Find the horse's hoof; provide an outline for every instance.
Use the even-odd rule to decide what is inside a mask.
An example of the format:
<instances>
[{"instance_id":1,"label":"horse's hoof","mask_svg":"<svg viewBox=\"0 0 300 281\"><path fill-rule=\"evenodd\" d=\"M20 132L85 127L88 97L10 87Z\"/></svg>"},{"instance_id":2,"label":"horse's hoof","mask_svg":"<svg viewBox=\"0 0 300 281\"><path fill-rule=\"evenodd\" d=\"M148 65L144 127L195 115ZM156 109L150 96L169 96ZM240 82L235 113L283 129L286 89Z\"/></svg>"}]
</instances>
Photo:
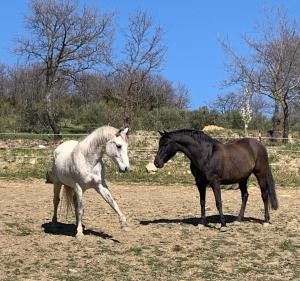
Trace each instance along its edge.
<instances>
[{"instance_id":1,"label":"horse's hoof","mask_svg":"<svg viewBox=\"0 0 300 281\"><path fill-rule=\"evenodd\" d=\"M265 227L267 227L271 224L268 222L264 222L263 225Z\"/></svg>"},{"instance_id":2,"label":"horse's hoof","mask_svg":"<svg viewBox=\"0 0 300 281\"><path fill-rule=\"evenodd\" d=\"M227 231L227 227L226 226L222 226L220 229L220 232L226 232Z\"/></svg>"},{"instance_id":3,"label":"horse's hoof","mask_svg":"<svg viewBox=\"0 0 300 281\"><path fill-rule=\"evenodd\" d=\"M84 236L83 233L77 233L75 237L76 239L80 241L81 240L82 240Z\"/></svg>"},{"instance_id":4,"label":"horse's hoof","mask_svg":"<svg viewBox=\"0 0 300 281\"><path fill-rule=\"evenodd\" d=\"M241 223L241 221L237 220L236 219L233 223L236 225L240 225Z\"/></svg>"},{"instance_id":5,"label":"horse's hoof","mask_svg":"<svg viewBox=\"0 0 300 281\"><path fill-rule=\"evenodd\" d=\"M122 225L121 228L123 231L128 232L131 230L129 226L126 224L127 225Z\"/></svg>"}]
</instances>

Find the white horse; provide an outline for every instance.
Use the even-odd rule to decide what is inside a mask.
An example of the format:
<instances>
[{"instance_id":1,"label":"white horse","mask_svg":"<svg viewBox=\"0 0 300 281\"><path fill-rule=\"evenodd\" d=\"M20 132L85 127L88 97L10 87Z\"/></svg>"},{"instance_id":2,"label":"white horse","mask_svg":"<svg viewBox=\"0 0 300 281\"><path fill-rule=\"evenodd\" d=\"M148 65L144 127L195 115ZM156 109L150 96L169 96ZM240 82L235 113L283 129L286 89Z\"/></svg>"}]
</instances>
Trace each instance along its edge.
<instances>
[{"instance_id":1,"label":"white horse","mask_svg":"<svg viewBox=\"0 0 300 281\"><path fill-rule=\"evenodd\" d=\"M76 217L77 231L76 237L80 239L83 235L82 218L84 209L83 202L83 194L86 189L90 188L94 188L112 208L119 216L121 225L126 231L127 227L126 219L108 189L104 179L104 168L102 160L103 154L106 153L118 166L120 171L125 172L129 169L128 148L128 140L127 138L128 128L121 130L108 126L104 126L97 129L81 141L70 140L61 144L55 149L52 169L47 172L47 182L53 183L54 187L54 199L53 197L54 212L52 220L54 227L57 222L57 211L60 198L60 193L62 185L64 185L68 204L74 204Z\"/></svg>"}]
</instances>

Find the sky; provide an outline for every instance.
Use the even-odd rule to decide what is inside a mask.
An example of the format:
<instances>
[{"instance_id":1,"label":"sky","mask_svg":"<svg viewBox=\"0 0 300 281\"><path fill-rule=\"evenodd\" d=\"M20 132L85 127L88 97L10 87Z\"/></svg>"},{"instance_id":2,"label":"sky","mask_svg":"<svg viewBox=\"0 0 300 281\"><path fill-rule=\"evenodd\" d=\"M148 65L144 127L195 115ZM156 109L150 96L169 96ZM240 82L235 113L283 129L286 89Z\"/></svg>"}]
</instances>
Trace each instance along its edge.
<instances>
[{"instance_id":1,"label":"sky","mask_svg":"<svg viewBox=\"0 0 300 281\"><path fill-rule=\"evenodd\" d=\"M284 7L290 17L294 18L300 22L300 0L195 0L86 0L79 0L81 4L91 5L98 8L104 12L115 11L117 16L116 20L121 27L126 27L128 17L138 9L144 10L153 17L154 22L160 25L165 32L164 41L167 47L166 57L160 74L175 84L179 82L184 84L189 90L191 101L190 109L196 109L205 105L209 105L218 95L226 93L228 89L221 88L220 82L228 77L223 64L228 60L218 42L218 38L227 38L234 48L242 53L246 50L241 40L241 34L252 34L255 23L264 21L263 10L267 7ZM28 1L23 0L0 1L0 62L11 66L17 63L19 59L11 51L14 46L13 38L19 35L27 34L24 25L24 15L29 14Z\"/></svg>"}]
</instances>

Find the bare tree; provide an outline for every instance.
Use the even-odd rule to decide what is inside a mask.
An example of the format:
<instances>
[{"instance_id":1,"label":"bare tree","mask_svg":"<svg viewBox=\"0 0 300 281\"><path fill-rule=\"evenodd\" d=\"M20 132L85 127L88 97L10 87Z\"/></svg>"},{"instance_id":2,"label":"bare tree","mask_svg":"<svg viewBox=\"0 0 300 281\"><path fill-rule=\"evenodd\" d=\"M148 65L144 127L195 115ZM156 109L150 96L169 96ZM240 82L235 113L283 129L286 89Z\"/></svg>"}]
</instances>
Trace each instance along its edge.
<instances>
[{"instance_id":1,"label":"bare tree","mask_svg":"<svg viewBox=\"0 0 300 281\"><path fill-rule=\"evenodd\" d=\"M282 136L286 143L289 131L289 104L299 95L300 77L299 65L300 49L300 39L298 26L295 21L288 21L287 16L282 10L278 9L277 13L273 13L276 18L274 22L271 18L266 26L259 26L257 30L259 35L257 38L250 38L246 36L243 37L245 44L249 47L250 53L247 58L236 53L229 43L224 40L220 40L221 45L228 55L231 61L226 67L230 75L229 79L225 82L226 87L235 84L241 85L244 89L248 88L253 93L266 96L274 100L273 127L273 131L277 133L280 122L279 114L280 106L283 114L283 132ZM278 22L278 25L273 23Z\"/></svg>"},{"instance_id":2,"label":"bare tree","mask_svg":"<svg viewBox=\"0 0 300 281\"><path fill-rule=\"evenodd\" d=\"M243 96L241 93L237 92L229 92L229 93L222 95L218 95L216 99L213 102L211 106L208 106L213 109L214 109L223 114L228 113L235 111L239 111L242 103ZM270 106L267 102L263 97L262 95L252 94L249 98L249 100L251 107L254 116L260 113L266 112L268 111Z\"/></svg>"},{"instance_id":3,"label":"bare tree","mask_svg":"<svg viewBox=\"0 0 300 281\"><path fill-rule=\"evenodd\" d=\"M210 107L213 109L218 110L216 111L223 113L221 114L229 113L233 111L238 111L240 107L241 96L238 94L234 92L229 92L228 94L222 95L218 95L216 99L215 99Z\"/></svg>"},{"instance_id":4,"label":"bare tree","mask_svg":"<svg viewBox=\"0 0 300 281\"><path fill-rule=\"evenodd\" d=\"M4 64L0 63L0 96L6 95L5 94L7 86L7 79L8 81L7 74L7 68Z\"/></svg>"},{"instance_id":5,"label":"bare tree","mask_svg":"<svg viewBox=\"0 0 300 281\"><path fill-rule=\"evenodd\" d=\"M112 14L99 15L97 10L85 7L82 11L78 11L78 5L77 1L65 0L30 0L31 15L25 18L26 27L31 34L30 38L18 38L17 41L18 46L15 51L19 54L26 57L28 61L39 62L42 66L44 78L44 97L49 124L56 135L60 135L60 128L56 118L53 105L55 103L53 90L57 82L62 79L75 78L76 74L99 65L102 62L108 60L111 51L112 31L111 26L112 18Z\"/></svg>"},{"instance_id":6,"label":"bare tree","mask_svg":"<svg viewBox=\"0 0 300 281\"><path fill-rule=\"evenodd\" d=\"M134 113L140 108L145 100L142 96L146 80L149 75L159 71L163 61L166 49L162 42L164 34L160 26L155 26L152 18L143 11L139 10L129 18L129 27L125 34L125 47L123 52L124 56L119 63L111 62L119 78L118 81L123 83L118 85L119 90L118 94L124 107L123 118L125 124L130 122Z\"/></svg>"}]
</instances>

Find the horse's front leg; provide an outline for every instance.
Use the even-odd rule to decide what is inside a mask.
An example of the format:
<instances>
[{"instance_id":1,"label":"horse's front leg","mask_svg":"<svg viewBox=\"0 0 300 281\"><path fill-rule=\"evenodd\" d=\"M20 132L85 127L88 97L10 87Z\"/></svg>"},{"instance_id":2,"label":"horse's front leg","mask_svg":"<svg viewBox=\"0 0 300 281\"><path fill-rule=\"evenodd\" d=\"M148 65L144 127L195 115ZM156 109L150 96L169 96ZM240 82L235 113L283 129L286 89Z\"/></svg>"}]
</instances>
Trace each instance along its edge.
<instances>
[{"instance_id":1,"label":"horse's front leg","mask_svg":"<svg viewBox=\"0 0 300 281\"><path fill-rule=\"evenodd\" d=\"M220 184L217 182L215 182L211 184L214 194L215 198L216 206L219 212L220 217L221 225L220 231L226 231L226 223L224 215L223 216L222 203L221 195Z\"/></svg>"},{"instance_id":2,"label":"horse's front leg","mask_svg":"<svg viewBox=\"0 0 300 281\"><path fill-rule=\"evenodd\" d=\"M201 213L200 224L197 226L201 227L206 225L206 216L205 212L206 196L206 183L198 179L196 179L196 185L197 185L200 196L200 201Z\"/></svg>"},{"instance_id":3,"label":"horse's front leg","mask_svg":"<svg viewBox=\"0 0 300 281\"><path fill-rule=\"evenodd\" d=\"M75 196L76 200L74 200L75 206L76 217L77 231L76 238L80 239L83 235L82 218L84 209L83 202L83 191L80 185L76 183L75 186Z\"/></svg>"},{"instance_id":4,"label":"horse's front leg","mask_svg":"<svg viewBox=\"0 0 300 281\"><path fill-rule=\"evenodd\" d=\"M130 230L129 229L126 219L124 215L119 208L117 203L116 202L113 198L108 188L100 183L97 186L96 190L111 207L119 216L121 227L126 231Z\"/></svg>"}]
</instances>

